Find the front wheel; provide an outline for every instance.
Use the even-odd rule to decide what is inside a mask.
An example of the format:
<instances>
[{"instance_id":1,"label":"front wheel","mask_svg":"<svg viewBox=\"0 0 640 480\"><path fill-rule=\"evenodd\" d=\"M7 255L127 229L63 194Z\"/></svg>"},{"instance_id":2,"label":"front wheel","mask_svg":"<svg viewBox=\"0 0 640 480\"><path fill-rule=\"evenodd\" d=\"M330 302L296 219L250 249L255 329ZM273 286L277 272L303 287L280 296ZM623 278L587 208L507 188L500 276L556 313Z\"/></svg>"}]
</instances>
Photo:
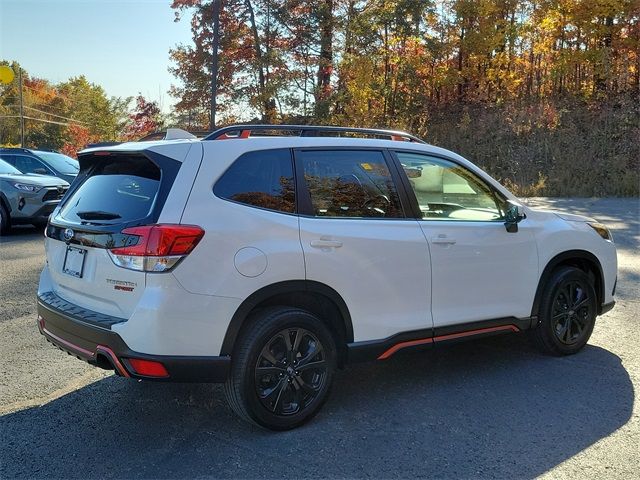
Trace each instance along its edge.
<instances>
[{"instance_id":1,"label":"front wheel","mask_svg":"<svg viewBox=\"0 0 640 480\"><path fill-rule=\"evenodd\" d=\"M5 208L4 205L0 204L0 235L5 235L9 233L10 228L11 224L11 220L9 214Z\"/></svg>"},{"instance_id":2,"label":"front wheel","mask_svg":"<svg viewBox=\"0 0 640 480\"><path fill-rule=\"evenodd\" d=\"M263 427L275 430L286 430L294 428L308 421L317 413L328 397L336 362L336 346L331 334L322 321L308 312L295 308L276 307L266 309L255 316L239 339L233 356L231 372L224 388L225 395L232 409L242 418Z\"/></svg>"},{"instance_id":3,"label":"front wheel","mask_svg":"<svg viewBox=\"0 0 640 480\"><path fill-rule=\"evenodd\" d=\"M539 323L531 332L532 339L537 347L545 353L556 355L567 355L576 353L583 348L591 336L595 323L597 312L597 298L593 284L587 274L581 270L574 267L563 267L554 272L542 295L539 312Z\"/></svg>"}]
</instances>

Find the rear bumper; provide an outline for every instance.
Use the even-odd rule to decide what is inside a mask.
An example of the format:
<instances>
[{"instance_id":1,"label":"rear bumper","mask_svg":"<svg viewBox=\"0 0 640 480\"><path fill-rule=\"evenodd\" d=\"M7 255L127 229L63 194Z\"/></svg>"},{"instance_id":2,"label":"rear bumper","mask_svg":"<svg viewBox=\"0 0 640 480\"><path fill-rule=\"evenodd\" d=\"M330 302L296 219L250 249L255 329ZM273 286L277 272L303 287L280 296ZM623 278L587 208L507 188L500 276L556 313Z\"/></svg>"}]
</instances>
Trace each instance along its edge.
<instances>
[{"instance_id":1,"label":"rear bumper","mask_svg":"<svg viewBox=\"0 0 640 480\"><path fill-rule=\"evenodd\" d=\"M231 363L230 358L226 356L210 357L202 357L154 355L140 353L131 350L120 336L111 330L109 325L102 326L84 321L80 316L73 313L74 308L61 308L60 302L51 302L51 293L38 296L38 328L48 341L68 353L99 367L113 369L121 376L147 380L181 382L207 382L220 383L226 380ZM162 363L168 373L168 377L151 377L137 374L131 364L129 359L139 359Z\"/></svg>"}]
</instances>

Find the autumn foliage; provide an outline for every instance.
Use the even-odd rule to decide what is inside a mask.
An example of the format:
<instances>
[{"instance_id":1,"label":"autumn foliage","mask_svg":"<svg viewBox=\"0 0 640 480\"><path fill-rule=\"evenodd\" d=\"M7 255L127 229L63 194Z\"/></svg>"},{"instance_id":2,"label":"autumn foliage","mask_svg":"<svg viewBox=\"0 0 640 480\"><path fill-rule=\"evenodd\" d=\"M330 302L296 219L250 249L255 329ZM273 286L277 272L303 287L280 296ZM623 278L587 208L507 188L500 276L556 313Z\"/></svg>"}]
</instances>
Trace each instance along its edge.
<instances>
[{"instance_id":1,"label":"autumn foliage","mask_svg":"<svg viewBox=\"0 0 640 480\"><path fill-rule=\"evenodd\" d=\"M75 158L78 151L86 147L88 144L100 141L100 137L96 134L92 134L88 128L80 125L71 124L67 127L66 134L66 140L60 149L60 152L71 157Z\"/></svg>"},{"instance_id":2,"label":"autumn foliage","mask_svg":"<svg viewBox=\"0 0 640 480\"><path fill-rule=\"evenodd\" d=\"M141 94L136 97L136 107L133 113L129 115L130 122L127 126L123 137L128 140L137 140L159 129L162 122L160 109L156 102L146 100Z\"/></svg>"},{"instance_id":3,"label":"autumn foliage","mask_svg":"<svg viewBox=\"0 0 640 480\"><path fill-rule=\"evenodd\" d=\"M463 152L521 194L629 195L639 193L640 149L640 2L631 0L222 0L218 110L224 122L242 121L296 123L315 123L408 129L434 143ZM178 100L176 111L192 125L208 127L213 0L173 0L177 18L191 21L194 44L180 45L171 51L172 69L178 80L171 92Z\"/></svg>"}]
</instances>

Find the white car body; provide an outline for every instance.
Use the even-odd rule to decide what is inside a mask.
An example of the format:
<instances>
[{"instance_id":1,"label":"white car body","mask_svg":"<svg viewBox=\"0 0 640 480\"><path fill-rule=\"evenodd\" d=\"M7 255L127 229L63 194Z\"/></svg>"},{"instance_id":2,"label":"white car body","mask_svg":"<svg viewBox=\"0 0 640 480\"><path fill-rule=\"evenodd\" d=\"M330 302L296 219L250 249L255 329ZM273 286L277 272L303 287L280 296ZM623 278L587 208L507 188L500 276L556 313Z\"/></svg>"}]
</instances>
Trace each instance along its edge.
<instances>
[{"instance_id":1,"label":"white car body","mask_svg":"<svg viewBox=\"0 0 640 480\"><path fill-rule=\"evenodd\" d=\"M519 203L518 199L478 167L453 152L426 144L373 139L316 137L259 137L213 141L183 140L131 143L81 152L80 160L99 152L157 154L180 162L179 170L157 220L158 224L198 225L205 232L200 242L176 267L165 273L136 272L116 265L105 248L82 244L86 252L81 279L62 272L69 243L48 234L46 241L47 260L39 284L41 330L54 343L88 361L101 364L108 360L118 373L141 378L122 359L122 354L147 358L195 359L230 358L233 340L245 315L243 304L259 292L277 285L305 282L334 292L344 301L337 309L346 309L350 326L345 327L347 359L385 358L403 348L453 336L521 330L536 323L536 297L548 266L563 256L582 262L593 261L602 311L612 304L617 272L615 244L599 236L584 217L562 215L520 205L526 217L519 222L517 233L507 232L503 221L433 221L428 219L332 218L277 212L219 198L212 192L219 177L246 152L276 149L372 149L378 151L400 150L446 158L474 173L506 199ZM73 329L58 325L48 317L75 310L123 320L108 325L109 335L117 335L125 346L120 354L113 345L100 346ZM58 223L60 207L53 213L49 229L70 227ZM57 309L42 299L53 293L60 305ZM377 342L382 346L368 355L360 355ZM434 332L421 337L406 332ZM93 323L90 336L102 327ZM470 325L469 330L457 331L459 325ZM224 380L224 373L213 380Z\"/></svg>"}]
</instances>

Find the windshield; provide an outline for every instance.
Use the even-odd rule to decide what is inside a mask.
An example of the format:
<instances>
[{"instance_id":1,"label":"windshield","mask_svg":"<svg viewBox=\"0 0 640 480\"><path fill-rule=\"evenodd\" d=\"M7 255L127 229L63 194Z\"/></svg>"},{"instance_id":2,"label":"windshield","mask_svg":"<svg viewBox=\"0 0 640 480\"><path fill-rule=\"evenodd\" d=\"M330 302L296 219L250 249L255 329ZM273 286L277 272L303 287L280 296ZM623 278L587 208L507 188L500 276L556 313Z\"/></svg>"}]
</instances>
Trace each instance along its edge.
<instances>
[{"instance_id":1,"label":"windshield","mask_svg":"<svg viewBox=\"0 0 640 480\"><path fill-rule=\"evenodd\" d=\"M0 174L21 174L22 172L6 162L0 159Z\"/></svg>"},{"instance_id":2,"label":"windshield","mask_svg":"<svg viewBox=\"0 0 640 480\"><path fill-rule=\"evenodd\" d=\"M37 155L55 170L64 174L77 174L79 170L79 162L72 158L62 154L50 152L42 152L38 151Z\"/></svg>"}]
</instances>

